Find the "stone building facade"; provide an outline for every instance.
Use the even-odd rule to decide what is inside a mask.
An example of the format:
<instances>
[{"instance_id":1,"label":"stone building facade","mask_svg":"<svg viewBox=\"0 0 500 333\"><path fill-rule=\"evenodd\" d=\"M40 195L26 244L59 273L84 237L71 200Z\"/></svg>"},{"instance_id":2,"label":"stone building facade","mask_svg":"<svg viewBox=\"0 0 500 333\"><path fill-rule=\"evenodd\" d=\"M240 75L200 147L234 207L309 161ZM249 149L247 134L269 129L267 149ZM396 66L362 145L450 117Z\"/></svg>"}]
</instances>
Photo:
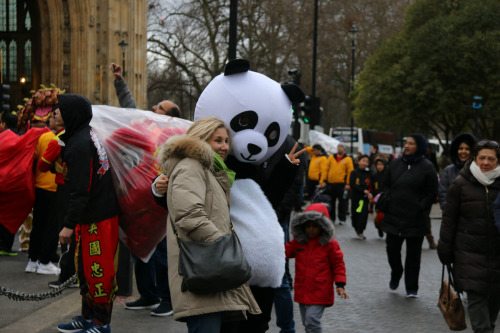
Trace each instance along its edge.
<instances>
[{"instance_id":1,"label":"stone building facade","mask_svg":"<svg viewBox=\"0 0 500 333\"><path fill-rule=\"evenodd\" d=\"M107 69L111 61L122 65L125 58L126 79L139 108L147 108L147 74L146 65L147 53L147 0L0 0L0 41L2 78L3 84L10 84L11 106L13 110L17 104L22 104L22 98L28 96L30 90L39 88L41 83L48 86L52 83L68 92L86 95L93 104L118 105L113 85L113 74ZM128 44L124 53L120 43L123 39Z\"/></svg>"}]
</instances>

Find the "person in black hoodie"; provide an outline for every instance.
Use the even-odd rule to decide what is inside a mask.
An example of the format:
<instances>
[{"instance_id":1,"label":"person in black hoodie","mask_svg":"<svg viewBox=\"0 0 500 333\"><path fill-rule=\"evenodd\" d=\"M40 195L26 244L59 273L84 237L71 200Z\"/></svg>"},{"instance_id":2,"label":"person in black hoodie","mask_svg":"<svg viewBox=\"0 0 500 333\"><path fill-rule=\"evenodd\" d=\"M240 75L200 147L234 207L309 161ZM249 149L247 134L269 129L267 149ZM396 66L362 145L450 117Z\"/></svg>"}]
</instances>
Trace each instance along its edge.
<instances>
[{"instance_id":1,"label":"person in black hoodie","mask_svg":"<svg viewBox=\"0 0 500 333\"><path fill-rule=\"evenodd\" d=\"M76 232L77 245L76 249L77 271L82 298L82 315L75 318L73 322L58 325L58 331L63 332L74 331L79 328L83 332L110 332L110 324L113 302L117 288L115 275L118 251L118 218L119 210L118 201L113 186L109 161L105 150L96 132L89 126L92 115L91 104L85 96L70 94L58 95L58 103L54 111L55 120L64 124L66 129L61 138L66 145L62 157L66 165L65 178L68 196L67 213L64 219L64 226L59 235L59 239L62 244L70 244L72 233Z\"/></svg>"},{"instance_id":2,"label":"person in black hoodie","mask_svg":"<svg viewBox=\"0 0 500 333\"><path fill-rule=\"evenodd\" d=\"M352 224L356 232L358 238L364 240L366 238L363 233L366 227L368 216L368 206L373 197L371 193L372 188L369 165L370 163L369 155L362 155L358 160L358 166L350 175L351 200L351 204Z\"/></svg>"},{"instance_id":3,"label":"person in black hoodie","mask_svg":"<svg viewBox=\"0 0 500 333\"><path fill-rule=\"evenodd\" d=\"M430 210L436 198L438 182L437 175L431 162L425 156L427 149L427 141L425 137L419 134L410 134L405 142L403 156L395 159L390 163L384 179L384 187L390 191L390 201L381 226L382 230L387 233L386 246L389 264L391 268L391 279L389 284L390 290L397 290L399 283L404 271L407 298L418 298L418 285L422 244L424 236L430 232ZM401 249L403 242L406 242L406 256L404 270L401 260Z\"/></svg>"}]
</instances>

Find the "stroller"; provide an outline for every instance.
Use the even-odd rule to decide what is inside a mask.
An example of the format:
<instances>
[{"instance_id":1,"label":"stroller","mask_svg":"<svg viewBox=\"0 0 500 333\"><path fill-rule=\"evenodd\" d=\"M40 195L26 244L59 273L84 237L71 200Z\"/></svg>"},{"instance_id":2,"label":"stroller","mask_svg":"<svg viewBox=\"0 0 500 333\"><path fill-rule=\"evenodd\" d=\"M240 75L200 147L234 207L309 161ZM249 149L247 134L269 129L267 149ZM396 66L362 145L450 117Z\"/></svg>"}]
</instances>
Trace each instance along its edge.
<instances>
[{"instance_id":1,"label":"stroller","mask_svg":"<svg viewBox=\"0 0 500 333\"><path fill-rule=\"evenodd\" d=\"M321 203L325 205L329 210L330 208L331 201L331 197L327 192L327 188L321 188L317 185L316 187L311 200L311 203Z\"/></svg>"}]
</instances>

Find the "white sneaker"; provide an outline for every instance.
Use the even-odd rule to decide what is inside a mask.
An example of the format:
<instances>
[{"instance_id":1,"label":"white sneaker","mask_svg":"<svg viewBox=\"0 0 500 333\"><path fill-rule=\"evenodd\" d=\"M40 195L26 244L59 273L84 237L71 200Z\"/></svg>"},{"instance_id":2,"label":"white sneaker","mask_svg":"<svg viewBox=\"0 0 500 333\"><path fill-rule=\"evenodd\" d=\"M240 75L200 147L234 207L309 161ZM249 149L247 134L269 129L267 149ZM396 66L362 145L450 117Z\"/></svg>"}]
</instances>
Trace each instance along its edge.
<instances>
[{"instance_id":1,"label":"white sneaker","mask_svg":"<svg viewBox=\"0 0 500 333\"><path fill-rule=\"evenodd\" d=\"M49 264L40 264L38 267L37 274L52 275L50 274L59 275L60 273L60 268L56 267L52 262L47 263Z\"/></svg>"},{"instance_id":2,"label":"white sneaker","mask_svg":"<svg viewBox=\"0 0 500 333\"><path fill-rule=\"evenodd\" d=\"M32 261L30 258L28 262L28 263L25 269L25 272L30 273L36 273L39 266L39 261Z\"/></svg>"}]
</instances>

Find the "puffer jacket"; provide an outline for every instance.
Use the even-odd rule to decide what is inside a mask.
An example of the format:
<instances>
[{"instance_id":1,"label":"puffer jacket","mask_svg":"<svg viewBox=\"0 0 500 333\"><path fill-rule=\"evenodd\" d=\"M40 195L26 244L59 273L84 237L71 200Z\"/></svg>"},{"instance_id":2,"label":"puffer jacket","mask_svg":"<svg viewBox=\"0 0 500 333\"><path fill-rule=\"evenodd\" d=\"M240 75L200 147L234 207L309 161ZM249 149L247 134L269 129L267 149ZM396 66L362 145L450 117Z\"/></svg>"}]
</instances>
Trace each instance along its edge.
<instances>
[{"instance_id":1,"label":"puffer jacket","mask_svg":"<svg viewBox=\"0 0 500 333\"><path fill-rule=\"evenodd\" d=\"M389 206L382 223L381 228L384 232L402 237L422 237L430 232L430 210L436 198L438 184L437 175L431 162L424 158L413 164L409 164L401 157L392 161L386 171L383 184L384 188L390 192L390 201Z\"/></svg>"},{"instance_id":2,"label":"puffer jacket","mask_svg":"<svg viewBox=\"0 0 500 333\"><path fill-rule=\"evenodd\" d=\"M296 216L291 225L292 233L295 239L285 244L286 254L287 258L295 258L294 301L301 304L330 306L334 304L334 291L333 282L339 287L344 287L346 283L346 271L343 258L343 254L337 241L333 238L334 230L332 222L321 213L309 211ZM313 221L319 225L322 230L322 234L319 237L309 240L305 232L304 225L309 221Z\"/></svg>"},{"instance_id":3,"label":"puffer jacket","mask_svg":"<svg viewBox=\"0 0 500 333\"><path fill-rule=\"evenodd\" d=\"M328 157L324 154L317 156L313 153L313 147L306 147L306 151L307 151L311 158L309 163L308 176L309 180L318 181L322 184L326 179L328 169L328 165L327 163Z\"/></svg>"},{"instance_id":4,"label":"puffer jacket","mask_svg":"<svg viewBox=\"0 0 500 333\"><path fill-rule=\"evenodd\" d=\"M493 211L493 204L500 191L500 178L496 179L490 186L485 186L479 183L470 171L470 160L460 172L459 176L452 182L447 195L447 204L443 213L438 250L439 259L444 264L454 264L454 269L456 289L486 294L500 292L500 236L494 224Z\"/></svg>"},{"instance_id":5,"label":"puffer jacket","mask_svg":"<svg viewBox=\"0 0 500 333\"><path fill-rule=\"evenodd\" d=\"M345 184L349 184L350 174L354 168L353 162L351 157L344 155L341 160L337 162L336 158L338 154L333 154L335 155L330 155L327 161L327 170L328 170L326 179L327 183L332 184L339 184L337 183Z\"/></svg>"},{"instance_id":6,"label":"puffer jacket","mask_svg":"<svg viewBox=\"0 0 500 333\"><path fill-rule=\"evenodd\" d=\"M231 232L229 209L230 205L230 184L229 179L224 171L217 172L213 171L213 151L207 143L184 135L170 138L160 149L159 160L165 173L169 178L169 183L167 195L167 204L169 212L167 224L167 242L169 283L174 313L174 319L182 321L184 317L219 312L225 312L233 318L246 318L246 310L253 314L261 313L249 287L246 283L239 287L228 291L202 295L181 291L182 278L178 273L179 247L172 226L172 221L175 225L178 235L183 240L211 242Z\"/></svg>"}]
</instances>

